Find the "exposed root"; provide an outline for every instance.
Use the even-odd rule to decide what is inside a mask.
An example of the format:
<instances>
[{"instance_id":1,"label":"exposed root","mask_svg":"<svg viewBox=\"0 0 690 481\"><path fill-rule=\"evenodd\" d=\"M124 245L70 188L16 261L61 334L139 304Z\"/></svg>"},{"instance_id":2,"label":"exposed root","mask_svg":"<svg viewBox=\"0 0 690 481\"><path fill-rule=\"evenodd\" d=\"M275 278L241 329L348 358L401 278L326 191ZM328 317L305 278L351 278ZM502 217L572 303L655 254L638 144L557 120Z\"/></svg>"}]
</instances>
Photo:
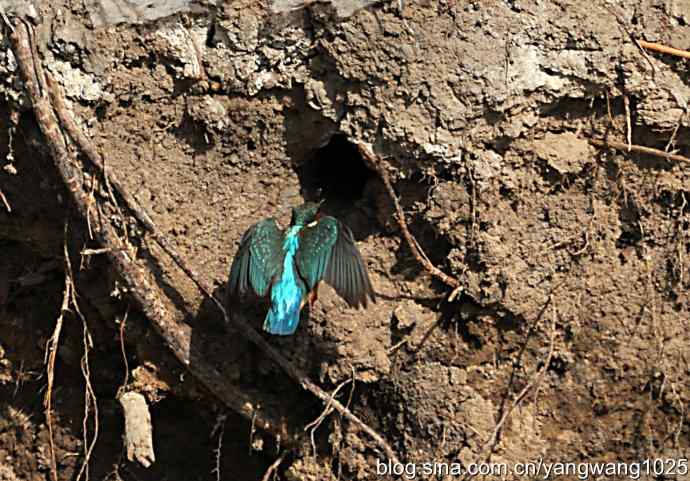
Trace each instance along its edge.
<instances>
[{"instance_id":1,"label":"exposed root","mask_svg":"<svg viewBox=\"0 0 690 481\"><path fill-rule=\"evenodd\" d=\"M324 409L318 417L304 427L305 431L309 430L313 454L315 459L317 455L314 437L315 432L327 416L333 412L333 408L331 406L334 399L338 392L348 383L352 382L353 386L354 386L355 379L353 375L352 379L346 380L340 383L331 394L330 398Z\"/></svg>"},{"instance_id":2,"label":"exposed root","mask_svg":"<svg viewBox=\"0 0 690 481\"><path fill-rule=\"evenodd\" d=\"M643 40L637 40L638 44L643 48L654 51L662 53L690 59L690 52L685 50L681 50L661 44L652 42L648 42Z\"/></svg>"},{"instance_id":3,"label":"exposed root","mask_svg":"<svg viewBox=\"0 0 690 481\"><path fill-rule=\"evenodd\" d=\"M89 477L89 462L98 437L99 430L98 409L96 397L90 378L89 351L93 346L86 319L82 313L77 302L75 283L67 246L67 225L65 225L65 238L63 244L64 268L65 282L62 303L53 333L46 346L45 362L47 367L47 387L44 402L46 421L49 433L51 481L57 481L57 468L55 452L53 420L52 411L52 392L54 384L54 375L56 359L65 313L74 311L81 320L83 325L83 342L84 352L80 364L85 383L83 429L83 439L84 459L76 479L78 481L83 477L88 481ZM88 421L92 412L94 417L93 426L93 435L89 437Z\"/></svg>"},{"instance_id":4,"label":"exposed root","mask_svg":"<svg viewBox=\"0 0 690 481\"><path fill-rule=\"evenodd\" d=\"M221 481L221 473L222 445L224 435L225 431L225 426L227 418L227 414L220 414L217 419L216 424L212 430L211 437L218 431L218 438L216 448L213 449L215 465L211 472L213 475L214 473L217 481Z\"/></svg>"},{"instance_id":5,"label":"exposed root","mask_svg":"<svg viewBox=\"0 0 690 481\"><path fill-rule=\"evenodd\" d=\"M656 69L653 63L647 54L645 49L641 43L632 33L628 28L626 23L621 12L621 9L607 2L603 5L609 12L613 16L615 17L620 27L624 30L627 35L631 40L637 47L651 68L653 79L656 74Z\"/></svg>"},{"instance_id":6,"label":"exposed root","mask_svg":"<svg viewBox=\"0 0 690 481\"><path fill-rule=\"evenodd\" d=\"M264 475L261 481L268 481L272 478L270 477L275 474L277 470L280 465L285 459L286 453L283 453L269 466Z\"/></svg>"},{"instance_id":7,"label":"exposed root","mask_svg":"<svg viewBox=\"0 0 690 481\"><path fill-rule=\"evenodd\" d=\"M393 354L398 351L401 347L408 344L409 340L410 339L402 339L402 340L398 342L394 345L388 349L387 353L389 356Z\"/></svg>"},{"instance_id":8,"label":"exposed root","mask_svg":"<svg viewBox=\"0 0 690 481\"><path fill-rule=\"evenodd\" d=\"M455 290L462 286L459 280L446 274L431 263L408 228L403 211L393 187L383 159L375 154L370 145L360 142L354 142L359 151L366 160L375 170L379 175L394 205L396 213L396 217L402 233L408 245L417 261L433 276L437 278L447 285Z\"/></svg>"},{"instance_id":9,"label":"exposed root","mask_svg":"<svg viewBox=\"0 0 690 481\"><path fill-rule=\"evenodd\" d=\"M81 321L83 328L83 355L80 362L80 365L85 384L84 399L84 414L82 426L83 430L83 439L84 459L76 479L78 481L84 476L87 481L89 480L89 462L99 434L99 420L97 400L91 381L89 359L89 352L93 344L86 319L78 306L74 278L70 259L65 245L65 260L66 272L69 277L72 288L70 290L70 303ZM93 432L90 442L89 437L88 421L91 413L93 413Z\"/></svg>"},{"instance_id":10,"label":"exposed root","mask_svg":"<svg viewBox=\"0 0 690 481\"><path fill-rule=\"evenodd\" d=\"M125 346L125 328L128 315L129 311L129 306L120 322L119 331L119 339L120 343L121 355L123 360L124 368L125 373L122 385L118 389L116 397L118 398L125 393L129 380L129 366Z\"/></svg>"},{"instance_id":11,"label":"exposed root","mask_svg":"<svg viewBox=\"0 0 690 481\"><path fill-rule=\"evenodd\" d=\"M4 23L9 29L12 33L14 31L14 27L13 25L8 18L6 14L2 8L0 8L0 19L1 17Z\"/></svg>"},{"instance_id":12,"label":"exposed root","mask_svg":"<svg viewBox=\"0 0 690 481\"><path fill-rule=\"evenodd\" d=\"M46 345L45 358L47 377L47 386L44 401L45 414L49 435L50 459L50 469L51 481L58 481L56 457L55 452L54 433L52 413L52 393L54 382L54 376L56 357L58 350L65 312L69 312L69 306L73 295L72 291L73 287L69 263L66 238L67 228L65 224L65 239L63 245L63 251L65 258L65 264L64 271L65 279L62 304L58 315L53 333Z\"/></svg>"},{"instance_id":13,"label":"exposed root","mask_svg":"<svg viewBox=\"0 0 690 481\"><path fill-rule=\"evenodd\" d=\"M77 124L66 105L64 100L64 96L56 83L48 73L46 77L52 101L61 125L77 145L94 167L98 169L103 176L112 201L117 206L116 196L111 192L113 186L136 219L140 222L149 230L155 229L149 216L132 195L125 190L118 176L110 170L106 170L105 162L92 143Z\"/></svg>"},{"instance_id":14,"label":"exposed root","mask_svg":"<svg viewBox=\"0 0 690 481\"><path fill-rule=\"evenodd\" d=\"M675 275L678 280L678 285L682 287L684 283L685 264L684 260L686 249L686 238L685 231L682 227L685 220L685 209L687 205L687 200L684 192L681 190L680 194L682 202L676 222L676 240L674 248L675 257L677 261L673 263L673 270L675 271Z\"/></svg>"},{"instance_id":15,"label":"exposed root","mask_svg":"<svg viewBox=\"0 0 690 481\"><path fill-rule=\"evenodd\" d=\"M11 206L8 201L5 195L2 190L1 188L0 191L0 201L1 199L8 213L11 213L12 211Z\"/></svg>"},{"instance_id":16,"label":"exposed root","mask_svg":"<svg viewBox=\"0 0 690 481\"><path fill-rule=\"evenodd\" d=\"M515 397L507 409L496 424L491 435L478 454L473 463L476 464L483 462L488 462L499 440L500 434L503 427L516 407L517 408L532 390L537 391L551 362L554 353L556 333L556 319L557 315L555 309L552 305L552 319L550 331L550 343L548 353L541 368L535 371L531 379L527 384ZM548 302L550 304L553 300L550 298ZM468 479L468 474L463 479Z\"/></svg>"},{"instance_id":17,"label":"exposed root","mask_svg":"<svg viewBox=\"0 0 690 481\"><path fill-rule=\"evenodd\" d=\"M624 106L626 121L626 132L627 148L629 153L632 145L632 125L631 116L630 101L628 95L623 95Z\"/></svg>"},{"instance_id":18,"label":"exposed root","mask_svg":"<svg viewBox=\"0 0 690 481\"><path fill-rule=\"evenodd\" d=\"M399 462L395 453L387 442L369 426L307 377L251 327L247 320L239 313L230 316L221 302L212 295L212 291L177 253L165 236L160 233L146 213L110 172L105 173L102 160L91 143L76 125L65 107L63 96L55 82L45 76L40 60L32 52L32 27L19 21L11 37L14 49L39 126L46 139L59 172L72 195L75 205L83 218L88 218L88 207L84 201L85 193L79 178L82 172L79 162L68 154L58 123L53 112L53 106L68 133L87 156L106 176L138 220L145 226L155 240L199 288L208 297L217 305L227 323L233 323L244 337L258 346L294 380L326 404L330 403L334 409L370 436L392 462ZM196 360L194 366L190 366L189 330L180 327L170 318L157 295L157 291L142 270L127 253L111 225L106 222L101 224L95 233L96 237L104 247L110 249L107 253L115 267L131 288L131 295L141 306L144 313L152 322L156 330L179 360L188 367L194 376L229 407L245 417L255 420L258 426L277 435L283 434L279 426L258 413L248 396L238 391L211 366ZM38 85L46 85L51 96L52 103ZM453 288L460 284L456 280ZM409 242L414 245L410 235Z\"/></svg>"},{"instance_id":19,"label":"exposed root","mask_svg":"<svg viewBox=\"0 0 690 481\"><path fill-rule=\"evenodd\" d=\"M91 382L90 376L89 355L89 351L93 346L91 338L85 318L80 313L83 323L83 339L84 353L81 362L81 369L85 381L84 404L83 431L84 455L84 459L77 478L77 481L84 475L86 481L89 481L89 462L97 441L99 433L99 415L96 395ZM93 415L93 433L89 443L88 428L88 420L91 412Z\"/></svg>"},{"instance_id":20,"label":"exposed root","mask_svg":"<svg viewBox=\"0 0 690 481\"><path fill-rule=\"evenodd\" d=\"M88 208L85 202L86 193L81 181L82 171L79 162L68 153L51 104L44 92L40 92L37 72L43 73L40 61L34 58L30 44L32 27L17 19L14 32L10 37L15 55L39 127L44 136L56 167L72 198L73 203L81 217L86 219ZM189 330L169 316L157 288L153 285L148 273L134 261L108 221L96 226L94 234L98 241L107 249L107 255L117 271L131 288L130 293L173 353L183 365L190 366L191 360ZM191 369L194 376L229 407L249 419L255 411L251 398L238 390L213 367L198 361ZM284 434L282 419L270 419L262 415L257 415L257 426L279 435ZM202 343L203 336L200 332L199 338Z\"/></svg>"},{"instance_id":21,"label":"exposed root","mask_svg":"<svg viewBox=\"0 0 690 481\"><path fill-rule=\"evenodd\" d=\"M665 152L669 152L669 151L675 144L678 132L684 120L688 113L687 109L681 113L672 133L664 150Z\"/></svg>"},{"instance_id":22,"label":"exposed root","mask_svg":"<svg viewBox=\"0 0 690 481\"><path fill-rule=\"evenodd\" d=\"M629 145L620 142L608 140L588 139L589 143L597 147L610 148L622 151L639 153L653 156L679 162L690 162L690 158L677 154L669 153L658 149L636 145Z\"/></svg>"}]
</instances>

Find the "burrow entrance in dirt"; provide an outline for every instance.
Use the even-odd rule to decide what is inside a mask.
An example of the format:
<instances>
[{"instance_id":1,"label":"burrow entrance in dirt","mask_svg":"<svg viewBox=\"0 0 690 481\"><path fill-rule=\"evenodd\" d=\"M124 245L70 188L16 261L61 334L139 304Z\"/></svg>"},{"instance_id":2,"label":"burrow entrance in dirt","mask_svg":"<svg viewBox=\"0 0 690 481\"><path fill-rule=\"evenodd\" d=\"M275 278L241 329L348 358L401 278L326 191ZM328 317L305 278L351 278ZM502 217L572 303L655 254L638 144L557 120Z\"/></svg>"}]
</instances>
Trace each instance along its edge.
<instances>
[{"instance_id":1,"label":"burrow entrance in dirt","mask_svg":"<svg viewBox=\"0 0 690 481\"><path fill-rule=\"evenodd\" d=\"M304 190L303 196L310 200L324 199L326 205L341 208L347 208L361 199L368 180L375 178L375 173L367 167L356 146L349 142L344 135L338 134L332 137L327 144L319 149L303 163L298 170L298 175Z\"/></svg>"}]
</instances>

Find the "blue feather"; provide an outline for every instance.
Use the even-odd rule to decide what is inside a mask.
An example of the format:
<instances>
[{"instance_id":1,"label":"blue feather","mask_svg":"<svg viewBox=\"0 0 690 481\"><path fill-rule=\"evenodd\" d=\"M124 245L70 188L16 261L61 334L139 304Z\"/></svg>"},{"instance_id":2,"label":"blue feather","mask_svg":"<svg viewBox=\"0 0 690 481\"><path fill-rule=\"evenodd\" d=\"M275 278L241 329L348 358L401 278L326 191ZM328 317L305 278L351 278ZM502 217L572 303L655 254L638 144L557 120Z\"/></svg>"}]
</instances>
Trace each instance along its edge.
<instances>
[{"instance_id":1,"label":"blue feather","mask_svg":"<svg viewBox=\"0 0 690 481\"><path fill-rule=\"evenodd\" d=\"M271 306L266 316L263 329L272 334L283 335L291 335L296 331L300 318L300 308L302 300L306 294L306 287L297 274L295 266L295 256L299 248L299 232L302 226L292 226L286 233L282 247L284 254L281 276L272 286L271 293Z\"/></svg>"}]
</instances>

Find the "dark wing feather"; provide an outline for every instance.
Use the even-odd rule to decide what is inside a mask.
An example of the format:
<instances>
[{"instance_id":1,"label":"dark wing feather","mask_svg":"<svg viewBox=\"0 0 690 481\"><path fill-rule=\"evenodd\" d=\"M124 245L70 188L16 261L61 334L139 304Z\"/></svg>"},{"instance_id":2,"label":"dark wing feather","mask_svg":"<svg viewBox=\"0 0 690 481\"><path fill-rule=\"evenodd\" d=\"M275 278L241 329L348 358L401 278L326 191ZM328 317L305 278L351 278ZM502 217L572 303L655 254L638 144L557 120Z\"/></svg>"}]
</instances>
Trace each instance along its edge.
<instances>
[{"instance_id":1,"label":"dark wing feather","mask_svg":"<svg viewBox=\"0 0 690 481\"><path fill-rule=\"evenodd\" d=\"M228 295L240 295L245 294L250 286L257 295L262 297L266 295L273 278L279 271L282 260L282 243L283 233L278 227L274 219L270 218L259 222L251 227L243 236L240 242L240 246L231 266L228 284Z\"/></svg>"},{"instance_id":2,"label":"dark wing feather","mask_svg":"<svg viewBox=\"0 0 690 481\"><path fill-rule=\"evenodd\" d=\"M349 228L331 216L321 217L315 226L303 228L301 232L300 245L297 255L297 264L300 274L305 280L310 291L319 281L323 280L333 286L337 293L347 301L350 306L355 307L361 306L366 307L369 298L374 302L375 296L367 271L352 234Z\"/></svg>"}]
</instances>

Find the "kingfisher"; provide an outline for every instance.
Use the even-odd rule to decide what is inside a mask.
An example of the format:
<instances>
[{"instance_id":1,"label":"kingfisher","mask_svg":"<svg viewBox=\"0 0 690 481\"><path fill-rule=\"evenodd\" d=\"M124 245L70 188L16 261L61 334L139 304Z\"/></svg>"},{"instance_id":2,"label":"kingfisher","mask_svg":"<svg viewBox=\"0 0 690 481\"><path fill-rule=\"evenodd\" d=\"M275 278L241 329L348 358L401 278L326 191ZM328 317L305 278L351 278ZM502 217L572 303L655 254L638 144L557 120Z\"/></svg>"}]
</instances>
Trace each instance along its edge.
<instances>
[{"instance_id":1,"label":"kingfisher","mask_svg":"<svg viewBox=\"0 0 690 481\"><path fill-rule=\"evenodd\" d=\"M251 288L258 297L270 296L270 306L262 328L272 335L291 335L297 330L302 308L308 304L311 310L317 298L318 285L325 280L352 307L367 307L368 300L375 302L375 296L366 268L351 231L345 224L330 216L322 216L320 210L321 202L308 202L293 208L290 225L287 229L281 230L273 217L260 221L249 228L241 239L239 249L232 262L227 288L227 299L243 295Z\"/></svg>"}]
</instances>

